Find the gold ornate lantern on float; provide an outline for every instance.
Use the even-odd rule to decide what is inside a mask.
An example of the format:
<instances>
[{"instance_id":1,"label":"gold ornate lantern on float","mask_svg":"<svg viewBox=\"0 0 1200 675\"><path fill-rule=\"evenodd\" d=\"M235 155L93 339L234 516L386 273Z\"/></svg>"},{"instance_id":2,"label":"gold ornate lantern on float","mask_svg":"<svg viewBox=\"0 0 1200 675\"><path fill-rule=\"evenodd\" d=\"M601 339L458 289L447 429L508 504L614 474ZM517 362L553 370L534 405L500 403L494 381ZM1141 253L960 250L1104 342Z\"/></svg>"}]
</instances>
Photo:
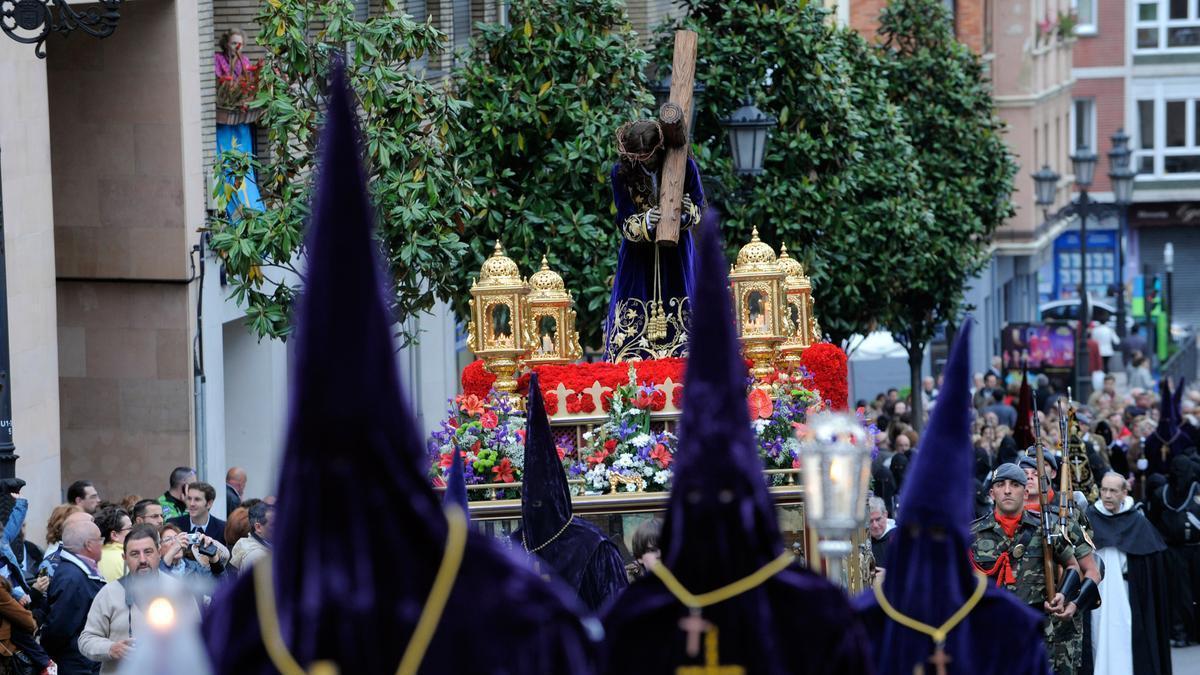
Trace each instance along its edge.
<instances>
[{"instance_id":1,"label":"gold ornate lantern on float","mask_svg":"<svg viewBox=\"0 0 1200 675\"><path fill-rule=\"evenodd\" d=\"M497 241L493 254L483 263L478 280L472 284L470 307L471 319L468 326L468 343L474 354L484 361L485 368L496 376L495 389L516 399L517 380L515 376L520 360L529 349L529 337L525 315L527 297L531 287L521 276L517 264L505 255L501 243Z\"/></svg>"},{"instance_id":2,"label":"gold ornate lantern on float","mask_svg":"<svg viewBox=\"0 0 1200 675\"><path fill-rule=\"evenodd\" d=\"M785 243L781 248L778 263L785 275L784 287L785 299L785 331L786 339L780 347L780 367L792 373L800 366L802 352L814 342L814 326L812 288L810 280L806 275L802 263L788 255Z\"/></svg>"},{"instance_id":3,"label":"gold ornate lantern on float","mask_svg":"<svg viewBox=\"0 0 1200 675\"><path fill-rule=\"evenodd\" d=\"M576 314L573 308L573 296L566 290L562 276L550 269L546 256L542 256L541 269L527 280L531 291L527 298L528 334L531 338L528 357L524 361L530 366L546 364L565 364L580 359L582 355L578 334L575 328Z\"/></svg>"},{"instance_id":4,"label":"gold ornate lantern on float","mask_svg":"<svg viewBox=\"0 0 1200 675\"><path fill-rule=\"evenodd\" d=\"M773 371L777 348L785 339L784 295L783 288L785 273L780 266L773 248L761 241L755 228L750 242L739 251L736 262L730 273L730 282L734 296L738 330L745 356L753 362L752 374L762 385Z\"/></svg>"}]
</instances>

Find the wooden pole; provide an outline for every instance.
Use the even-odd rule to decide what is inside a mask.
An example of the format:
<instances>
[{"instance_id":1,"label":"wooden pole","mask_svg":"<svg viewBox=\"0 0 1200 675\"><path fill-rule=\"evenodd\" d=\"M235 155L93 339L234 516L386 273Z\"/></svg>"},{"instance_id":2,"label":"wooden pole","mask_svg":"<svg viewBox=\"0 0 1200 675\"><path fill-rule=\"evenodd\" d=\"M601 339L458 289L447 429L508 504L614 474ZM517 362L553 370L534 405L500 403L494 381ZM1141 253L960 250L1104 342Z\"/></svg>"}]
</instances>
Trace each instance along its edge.
<instances>
[{"instance_id":1,"label":"wooden pole","mask_svg":"<svg viewBox=\"0 0 1200 675\"><path fill-rule=\"evenodd\" d=\"M660 218L656 231L656 243L666 246L674 246L678 243L687 170L688 144L686 140L690 131L685 128L691 116L698 36L695 32L682 30L675 33L670 103L675 104L681 112L685 143L677 147L667 147L663 164L659 198Z\"/></svg>"}]
</instances>

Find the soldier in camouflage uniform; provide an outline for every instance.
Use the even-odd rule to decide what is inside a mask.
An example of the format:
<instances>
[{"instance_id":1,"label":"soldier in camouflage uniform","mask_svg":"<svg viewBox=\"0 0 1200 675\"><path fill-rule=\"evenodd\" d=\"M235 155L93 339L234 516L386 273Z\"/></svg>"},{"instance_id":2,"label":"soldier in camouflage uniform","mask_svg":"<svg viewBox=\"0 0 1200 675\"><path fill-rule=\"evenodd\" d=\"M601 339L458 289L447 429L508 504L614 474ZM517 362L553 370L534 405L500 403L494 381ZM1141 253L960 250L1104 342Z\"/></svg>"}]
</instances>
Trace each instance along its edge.
<instances>
[{"instance_id":1,"label":"soldier in camouflage uniform","mask_svg":"<svg viewBox=\"0 0 1200 675\"><path fill-rule=\"evenodd\" d=\"M1077 659L1081 656L1078 648L1072 649L1073 618L1076 613L1080 578L1073 545L1061 536L1053 536L1049 544L1054 562L1068 570L1068 575L1052 602L1047 602L1042 548L1045 544L1041 514L1025 509L1026 488L1024 471L1015 464L1003 464L996 469L991 479L990 491L996 506L994 511L972 523L973 540L970 553L976 568L1016 595L1021 601L1049 618L1044 634L1053 670L1060 675L1075 675ZM1060 527L1057 517L1050 515L1052 529L1058 531Z\"/></svg>"},{"instance_id":2,"label":"soldier in camouflage uniform","mask_svg":"<svg viewBox=\"0 0 1200 675\"><path fill-rule=\"evenodd\" d=\"M1062 514L1059 496L1049 489L1047 507L1059 524L1057 530L1071 548L1073 555L1078 563L1081 579L1090 579L1097 585L1102 577L1094 552L1094 545L1088 532L1090 528L1083 509L1078 508L1070 509L1065 519ZM1073 672L1081 669L1083 658L1084 616L1088 608L1079 607L1070 623L1065 622L1054 632L1048 647L1053 663L1072 663ZM1040 506L1036 491L1036 449L1031 447L1018 461L1026 476L1027 500L1025 506L1026 511L1039 512ZM1054 485L1054 471L1059 467L1054 455L1046 454L1046 485Z\"/></svg>"}]
</instances>

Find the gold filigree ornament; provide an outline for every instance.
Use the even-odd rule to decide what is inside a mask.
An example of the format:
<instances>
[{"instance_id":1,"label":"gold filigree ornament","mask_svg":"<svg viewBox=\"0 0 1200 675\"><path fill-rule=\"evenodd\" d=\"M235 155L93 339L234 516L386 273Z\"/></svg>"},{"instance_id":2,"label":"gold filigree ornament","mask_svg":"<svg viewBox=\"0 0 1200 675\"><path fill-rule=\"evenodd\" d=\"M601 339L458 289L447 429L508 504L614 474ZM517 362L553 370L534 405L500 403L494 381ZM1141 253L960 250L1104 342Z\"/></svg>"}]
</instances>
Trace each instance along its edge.
<instances>
[{"instance_id":1,"label":"gold filigree ornament","mask_svg":"<svg viewBox=\"0 0 1200 675\"><path fill-rule=\"evenodd\" d=\"M792 373L800 366L802 352L815 341L819 341L819 335L814 341L814 334L817 330L813 313L812 286L802 263L788 255L785 243L781 248L778 262L785 275L784 287L785 299L785 331L786 339L780 347L780 368Z\"/></svg>"},{"instance_id":2,"label":"gold filigree ornament","mask_svg":"<svg viewBox=\"0 0 1200 675\"><path fill-rule=\"evenodd\" d=\"M755 364L751 371L761 387L767 386L764 381L774 372L777 350L787 337L783 286L786 275L771 247L759 239L757 228L753 228L751 241L740 250L729 276L734 296L738 332L743 344L743 354Z\"/></svg>"},{"instance_id":3,"label":"gold filigree ornament","mask_svg":"<svg viewBox=\"0 0 1200 675\"><path fill-rule=\"evenodd\" d=\"M529 366L549 364L565 364L582 358L582 352L576 327L576 314L573 308L573 295L567 291L562 276L549 267L547 257L543 256L540 270L529 278L530 293L527 298L529 323L527 331L531 338L530 355L524 360Z\"/></svg>"},{"instance_id":4,"label":"gold filigree ornament","mask_svg":"<svg viewBox=\"0 0 1200 675\"><path fill-rule=\"evenodd\" d=\"M687 357L688 333L690 322L690 300L686 297L669 299L664 308L661 302L643 300L636 298L628 298L619 302L613 313L614 324L610 330L610 342L613 362L648 360L672 357ZM664 337L652 337L650 327L653 316L662 321L655 324L664 329L653 333Z\"/></svg>"},{"instance_id":5,"label":"gold filigree ornament","mask_svg":"<svg viewBox=\"0 0 1200 675\"><path fill-rule=\"evenodd\" d=\"M483 264L477 281L472 283L468 332L469 346L477 357L484 361L485 368L496 376L495 389L507 395L514 406L521 407L524 400L516 394L517 385L516 374L522 359L531 346L530 322L526 319L528 313L527 298L531 290L528 282L523 279L515 262L506 256L501 243L497 241L492 255Z\"/></svg>"},{"instance_id":6,"label":"gold filigree ornament","mask_svg":"<svg viewBox=\"0 0 1200 675\"><path fill-rule=\"evenodd\" d=\"M628 492L645 492L645 478L639 475L626 476L610 471L609 476L611 490L613 494L623 491ZM626 486L626 490L621 490L618 486Z\"/></svg>"}]
</instances>

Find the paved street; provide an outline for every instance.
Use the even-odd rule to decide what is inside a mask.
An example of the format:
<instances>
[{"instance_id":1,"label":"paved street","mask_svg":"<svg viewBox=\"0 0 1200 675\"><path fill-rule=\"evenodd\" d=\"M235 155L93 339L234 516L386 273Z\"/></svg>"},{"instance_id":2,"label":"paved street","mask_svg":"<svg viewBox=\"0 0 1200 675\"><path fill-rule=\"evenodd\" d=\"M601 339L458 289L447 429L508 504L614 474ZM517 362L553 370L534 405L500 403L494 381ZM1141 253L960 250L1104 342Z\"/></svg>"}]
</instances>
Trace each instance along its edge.
<instances>
[{"instance_id":1,"label":"paved street","mask_svg":"<svg viewBox=\"0 0 1200 675\"><path fill-rule=\"evenodd\" d=\"M1194 645L1186 648L1176 649L1172 649L1172 658L1173 672L1182 675L1200 673L1200 645Z\"/></svg>"}]
</instances>

